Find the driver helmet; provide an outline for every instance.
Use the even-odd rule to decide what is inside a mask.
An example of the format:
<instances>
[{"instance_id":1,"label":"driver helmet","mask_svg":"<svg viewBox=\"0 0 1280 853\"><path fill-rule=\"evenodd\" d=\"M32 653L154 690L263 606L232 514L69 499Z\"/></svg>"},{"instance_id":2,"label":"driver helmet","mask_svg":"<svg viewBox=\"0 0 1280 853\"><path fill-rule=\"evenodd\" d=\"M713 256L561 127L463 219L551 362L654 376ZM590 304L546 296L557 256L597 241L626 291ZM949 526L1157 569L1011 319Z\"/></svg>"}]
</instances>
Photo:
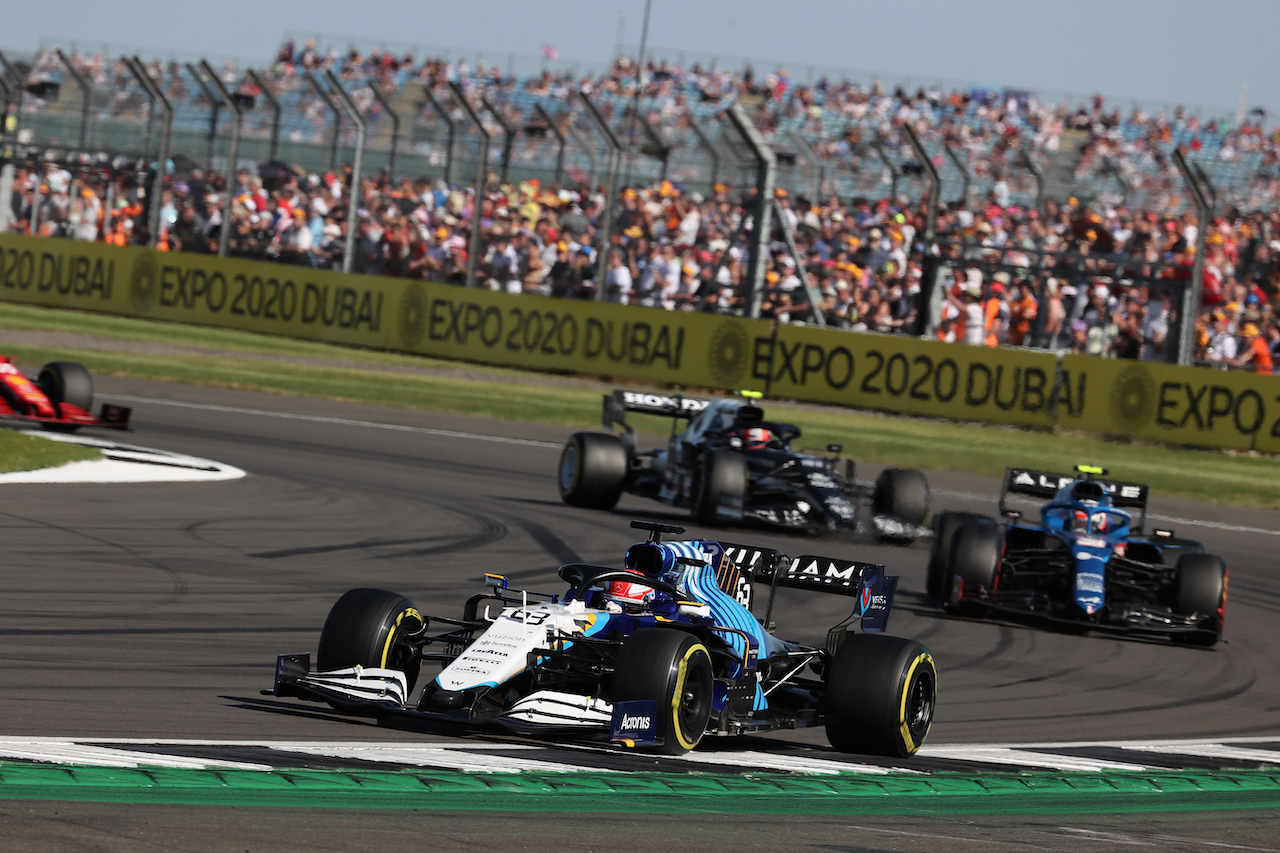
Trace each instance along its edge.
<instances>
[{"instance_id":1,"label":"driver helmet","mask_svg":"<svg viewBox=\"0 0 1280 853\"><path fill-rule=\"evenodd\" d=\"M753 427L743 430L743 446L749 450L761 450L766 448L772 437L771 433L768 429L761 427Z\"/></svg>"},{"instance_id":2,"label":"driver helmet","mask_svg":"<svg viewBox=\"0 0 1280 853\"><path fill-rule=\"evenodd\" d=\"M1073 531L1079 533L1088 532L1089 524L1089 514L1082 510L1074 510L1071 521Z\"/></svg>"},{"instance_id":3,"label":"driver helmet","mask_svg":"<svg viewBox=\"0 0 1280 853\"><path fill-rule=\"evenodd\" d=\"M1092 523L1092 529L1096 532L1105 532L1107 528L1108 520L1106 512L1098 512L1093 515L1091 519Z\"/></svg>"},{"instance_id":4,"label":"driver helmet","mask_svg":"<svg viewBox=\"0 0 1280 853\"><path fill-rule=\"evenodd\" d=\"M655 590L644 583L620 580L603 583L604 595L608 599L624 605L643 606L652 600ZM624 557L624 565L627 570L637 575L658 578L662 571L662 555L659 550L647 544L631 546Z\"/></svg>"}]
</instances>

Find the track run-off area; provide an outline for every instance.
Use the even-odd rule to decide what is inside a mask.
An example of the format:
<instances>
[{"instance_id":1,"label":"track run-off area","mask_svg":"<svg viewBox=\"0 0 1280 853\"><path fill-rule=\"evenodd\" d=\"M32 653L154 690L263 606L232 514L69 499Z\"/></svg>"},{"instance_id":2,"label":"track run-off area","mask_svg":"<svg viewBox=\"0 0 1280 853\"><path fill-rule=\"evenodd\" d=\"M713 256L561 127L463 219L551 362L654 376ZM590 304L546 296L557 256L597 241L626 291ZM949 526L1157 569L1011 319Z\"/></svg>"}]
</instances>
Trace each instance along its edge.
<instances>
[{"instance_id":1,"label":"track run-off area","mask_svg":"<svg viewBox=\"0 0 1280 853\"><path fill-rule=\"evenodd\" d=\"M52 483L0 481L8 588L0 607L0 840L57 843L105 838L137 844L124 810L140 809L190 849L220 849L198 831L234 811L242 823L218 840L265 838L301 806L323 806L340 814L430 813L442 832L482 822L464 846L492 850L532 812L544 813L526 846L583 849L722 841L738 848L991 849L1004 843L1086 851L1132 842L1169 849L1280 849L1280 669L1274 664L1274 626L1280 614L1277 513L1153 497L1150 519L1223 555L1231 569L1226 642L1213 650L947 617L923 593L927 546L891 547L845 538L804 539L759 530L708 530L661 505L626 496L611 513L569 508L559 500L553 475L568 429L106 377L98 383L101 398L133 407L135 427L123 443L215 462L226 474L205 482ZM456 617L486 570L505 573L517 587L560 592L554 568L569 561L616 563L633 540L632 517L681 523L690 535L882 563L901 578L888 632L925 642L938 662L940 698L930 739L915 758L898 762L835 753L819 729L706 741L688 757L657 758L591 743L554 743L493 733L420 730L339 715L327 706L268 696L276 653L313 651L329 606L351 586L385 587L408 595L424 613ZM780 636L815 643L848 614L842 598L787 590L774 614ZM930 471L934 508L994 512L998 480ZM305 809L317 849L348 849L373 824L411 830L400 818L321 819ZM698 828L659 819L666 814L701 815ZM71 821L39 824L53 804ZM615 843L622 814L632 843Z\"/></svg>"}]
</instances>

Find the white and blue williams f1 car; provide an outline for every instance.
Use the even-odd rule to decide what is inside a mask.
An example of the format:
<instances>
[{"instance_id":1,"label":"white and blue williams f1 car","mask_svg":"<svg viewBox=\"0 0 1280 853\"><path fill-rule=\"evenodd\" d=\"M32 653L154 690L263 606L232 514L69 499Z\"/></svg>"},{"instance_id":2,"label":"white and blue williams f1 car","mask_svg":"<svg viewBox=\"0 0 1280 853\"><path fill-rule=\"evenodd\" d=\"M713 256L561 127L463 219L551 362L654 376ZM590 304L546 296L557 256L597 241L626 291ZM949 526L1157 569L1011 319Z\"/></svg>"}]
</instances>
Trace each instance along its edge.
<instances>
[{"instance_id":1,"label":"white and blue williams f1 car","mask_svg":"<svg viewBox=\"0 0 1280 853\"><path fill-rule=\"evenodd\" d=\"M1104 480L1106 469L1080 465L1075 477L1017 468L1007 469L998 507L1006 523L969 513L943 512L935 517L936 534L926 580L927 591L950 610L978 615L991 611L1024 615L1094 630L1153 635L1205 646L1215 645L1223 633L1229 573L1222 558L1206 553L1200 542L1176 537L1171 530L1144 531L1149 490L1145 485ZM1039 510L1039 520L1023 520L1021 511L1007 506L1009 494L1049 499Z\"/></svg>"},{"instance_id":2,"label":"white and blue williams f1 car","mask_svg":"<svg viewBox=\"0 0 1280 853\"><path fill-rule=\"evenodd\" d=\"M675 755L694 749L706 735L732 735L822 725L832 746L846 752L903 757L916 753L929 731L936 700L936 671L931 654L921 643L884 635L897 580L878 565L812 556L790 558L776 551L707 540L661 541L662 533L683 533L682 528L651 522L631 522L649 537L628 549L622 568L573 563L558 570L569 586L563 595L510 590L502 576L486 575L488 590L469 599L460 619L423 615L408 598L386 590L352 589L335 603L321 632L315 671L307 654L279 655L272 694L322 701L351 714L504 727L522 733L610 739L613 743ZM766 630L778 587L837 593L855 601L850 616L829 631L825 648L784 641ZM763 620L750 611L753 589L769 589ZM421 685L424 664L442 668Z\"/></svg>"}]
</instances>

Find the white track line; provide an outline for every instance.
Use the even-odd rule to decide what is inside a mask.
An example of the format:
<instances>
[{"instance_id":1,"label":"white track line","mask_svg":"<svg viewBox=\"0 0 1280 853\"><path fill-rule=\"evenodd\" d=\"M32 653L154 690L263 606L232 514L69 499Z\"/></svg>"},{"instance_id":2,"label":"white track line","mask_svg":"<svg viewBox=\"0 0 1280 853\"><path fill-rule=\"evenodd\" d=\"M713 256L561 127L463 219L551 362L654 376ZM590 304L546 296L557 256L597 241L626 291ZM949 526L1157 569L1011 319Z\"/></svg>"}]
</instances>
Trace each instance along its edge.
<instances>
[{"instance_id":1,"label":"white track line","mask_svg":"<svg viewBox=\"0 0 1280 853\"><path fill-rule=\"evenodd\" d=\"M360 427L509 444L557 449L563 446L559 443L411 426L340 418L317 416L206 404L199 404L111 394L111 399L151 405L161 405L207 411ZM1280 536L1280 529L1253 527L1154 514L1149 514L1150 519L1182 526L1196 526L1219 530ZM996 495L957 490L933 489L932 494L971 500L993 500Z\"/></svg>"},{"instance_id":2,"label":"white track line","mask_svg":"<svg viewBox=\"0 0 1280 853\"><path fill-rule=\"evenodd\" d=\"M181 769L202 769L213 768L267 771L274 769L268 764L194 758L79 744L71 740L38 742L7 738L0 745L0 756L7 758L61 764L74 764L104 767L136 768L140 766L151 766Z\"/></svg>"},{"instance_id":3,"label":"white track line","mask_svg":"<svg viewBox=\"0 0 1280 853\"><path fill-rule=\"evenodd\" d=\"M1050 768L1067 771L1099 772L1104 771L1140 771L1149 769L1148 765L1076 756L1067 756L1018 748L1002 747L930 746L926 744L917 754L922 757L1028 767Z\"/></svg>"},{"instance_id":4,"label":"white track line","mask_svg":"<svg viewBox=\"0 0 1280 853\"><path fill-rule=\"evenodd\" d=\"M206 411L340 425L468 439L516 445L531 446L560 449L563 444L542 441L412 426L332 417L317 416L206 404L200 404L118 395L111 395L111 399L153 405L160 405Z\"/></svg>"}]
</instances>

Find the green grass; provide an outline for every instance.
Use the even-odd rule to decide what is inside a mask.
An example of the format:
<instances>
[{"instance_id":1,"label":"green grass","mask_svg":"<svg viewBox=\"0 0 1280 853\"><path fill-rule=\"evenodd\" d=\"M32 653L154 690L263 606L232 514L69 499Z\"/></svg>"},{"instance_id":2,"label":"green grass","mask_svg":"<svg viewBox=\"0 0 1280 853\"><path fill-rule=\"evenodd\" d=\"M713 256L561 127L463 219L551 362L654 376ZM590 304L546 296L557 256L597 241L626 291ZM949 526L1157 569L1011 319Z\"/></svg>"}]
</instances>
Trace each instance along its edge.
<instances>
[{"instance_id":1,"label":"green grass","mask_svg":"<svg viewBox=\"0 0 1280 853\"><path fill-rule=\"evenodd\" d=\"M600 387L560 380L549 384L538 374L245 333L5 304L0 327L68 331L109 338L232 350L236 358L146 354L7 345L0 331L0 351L30 367L61 358L83 362L93 373L389 405L590 429L600 428ZM1068 472L1075 463L1088 462L1108 467L1116 478L1149 483L1156 493L1227 504L1280 508L1280 458L1110 440L1073 432L1050 433L1013 428L884 415L836 408L769 402L771 418L794 422L806 432L801 444L814 448L842 442L850 455L870 462L999 476L1008 464ZM254 355L339 360L350 366L325 366L264 360ZM662 419L638 417L636 426L658 436L669 428ZM389 371L378 367L457 368L431 372Z\"/></svg>"},{"instance_id":2,"label":"green grass","mask_svg":"<svg viewBox=\"0 0 1280 853\"><path fill-rule=\"evenodd\" d=\"M0 473L24 471L60 466L74 461L100 459L102 453L84 446L29 436L12 430L4 429L0 431Z\"/></svg>"}]
</instances>

